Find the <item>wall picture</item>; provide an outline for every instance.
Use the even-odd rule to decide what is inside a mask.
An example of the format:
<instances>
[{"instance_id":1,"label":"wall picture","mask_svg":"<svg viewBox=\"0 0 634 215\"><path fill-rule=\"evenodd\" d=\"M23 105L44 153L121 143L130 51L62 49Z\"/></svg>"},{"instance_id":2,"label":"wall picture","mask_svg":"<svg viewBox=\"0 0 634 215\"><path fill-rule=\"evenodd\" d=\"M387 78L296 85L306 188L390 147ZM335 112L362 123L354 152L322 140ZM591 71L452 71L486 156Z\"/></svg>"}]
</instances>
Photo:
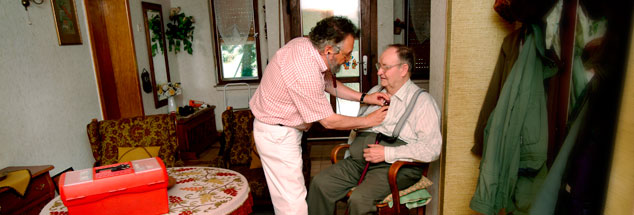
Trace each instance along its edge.
<instances>
[{"instance_id":1,"label":"wall picture","mask_svg":"<svg viewBox=\"0 0 634 215\"><path fill-rule=\"evenodd\" d=\"M76 9L75 5L74 0L51 0L52 7L55 23L58 39L59 45L65 45L82 44Z\"/></svg>"}]
</instances>

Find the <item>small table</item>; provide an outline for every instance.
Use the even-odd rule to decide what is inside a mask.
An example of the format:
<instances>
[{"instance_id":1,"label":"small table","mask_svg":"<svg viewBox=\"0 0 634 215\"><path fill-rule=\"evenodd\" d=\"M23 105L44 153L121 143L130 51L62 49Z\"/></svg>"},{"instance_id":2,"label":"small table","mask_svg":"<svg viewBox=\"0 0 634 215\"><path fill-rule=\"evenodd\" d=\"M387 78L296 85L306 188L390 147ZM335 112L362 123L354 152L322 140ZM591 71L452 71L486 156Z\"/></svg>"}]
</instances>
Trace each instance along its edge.
<instances>
[{"instance_id":1,"label":"small table","mask_svg":"<svg viewBox=\"0 0 634 215\"><path fill-rule=\"evenodd\" d=\"M215 119L215 107L213 104L212 106L198 110L194 113L185 117L177 116L176 120L177 130L177 134L179 142L179 148L183 160L197 160L199 155L207 148L214 144L217 138L217 133Z\"/></svg>"},{"instance_id":2,"label":"small table","mask_svg":"<svg viewBox=\"0 0 634 215\"><path fill-rule=\"evenodd\" d=\"M9 167L0 170L1 173L5 171L9 172L18 170L27 169L30 171L31 177L30 184L25 193L25 196L20 196L9 188L4 187L0 189L0 214L33 214L38 212L48 202L55 197L55 189L49 173L54 167L51 165L46 165L44 166L31 166Z\"/></svg>"},{"instance_id":3,"label":"small table","mask_svg":"<svg viewBox=\"0 0 634 215\"><path fill-rule=\"evenodd\" d=\"M168 175L176 179L176 185L168 190L169 214L186 214L190 215L197 214L250 214L252 211L253 202L248 183L245 177L239 173L231 170L211 167L177 167L167 169ZM63 204L59 196L48 203L40 213L40 215L55 215L68 214L67 209Z\"/></svg>"}]
</instances>

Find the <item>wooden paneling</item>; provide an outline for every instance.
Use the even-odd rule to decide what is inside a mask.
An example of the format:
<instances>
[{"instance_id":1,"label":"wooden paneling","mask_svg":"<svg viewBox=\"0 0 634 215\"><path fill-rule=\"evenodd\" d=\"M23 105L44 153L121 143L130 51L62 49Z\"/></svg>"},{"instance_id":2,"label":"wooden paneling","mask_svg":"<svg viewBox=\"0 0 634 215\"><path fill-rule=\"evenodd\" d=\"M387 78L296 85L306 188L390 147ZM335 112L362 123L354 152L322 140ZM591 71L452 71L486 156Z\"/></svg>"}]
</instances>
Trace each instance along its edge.
<instances>
[{"instance_id":1,"label":"wooden paneling","mask_svg":"<svg viewBox=\"0 0 634 215\"><path fill-rule=\"evenodd\" d=\"M95 66L95 71L100 95L100 101L102 105L102 110L104 119L117 119L121 117L118 105L117 93L110 55L109 43L107 35L107 29L102 27L105 25L105 18L101 11L101 1L86 1L85 3L87 20L90 31L90 36L93 59Z\"/></svg>"},{"instance_id":2,"label":"wooden paneling","mask_svg":"<svg viewBox=\"0 0 634 215\"><path fill-rule=\"evenodd\" d=\"M123 2L119 0L113 0L109 1L104 1L103 13L109 15L105 22L105 26L108 30L108 39L111 45L109 46L110 50L117 91L117 95L119 103L119 108L122 118L140 116L144 114L139 84L140 83L137 71L137 67L135 51L129 13L128 1Z\"/></svg>"},{"instance_id":3,"label":"wooden paneling","mask_svg":"<svg viewBox=\"0 0 634 215\"><path fill-rule=\"evenodd\" d=\"M93 53L102 105L104 119L114 119L140 116L144 114L138 76L136 58L129 12L129 2L117 0L100 0L86 2L87 17L91 34L91 41L93 45Z\"/></svg>"}]
</instances>

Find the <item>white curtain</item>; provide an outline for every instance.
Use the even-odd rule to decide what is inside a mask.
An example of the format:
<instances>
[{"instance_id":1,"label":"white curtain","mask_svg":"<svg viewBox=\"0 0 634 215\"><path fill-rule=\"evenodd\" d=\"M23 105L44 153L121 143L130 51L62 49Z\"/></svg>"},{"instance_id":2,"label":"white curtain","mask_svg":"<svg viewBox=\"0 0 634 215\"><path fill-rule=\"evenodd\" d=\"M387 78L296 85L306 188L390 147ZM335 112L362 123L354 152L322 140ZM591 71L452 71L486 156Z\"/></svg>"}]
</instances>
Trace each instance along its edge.
<instances>
[{"instance_id":1,"label":"white curtain","mask_svg":"<svg viewBox=\"0 0 634 215\"><path fill-rule=\"evenodd\" d=\"M410 0L409 3L410 16L413 28L417 38L421 43L426 40L430 37L430 9L431 5L429 0Z\"/></svg>"},{"instance_id":2,"label":"white curtain","mask_svg":"<svg viewBox=\"0 0 634 215\"><path fill-rule=\"evenodd\" d=\"M213 2L215 18L218 32L226 45L240 45L245 44L247 40L252 27L254 25L253 2L252 0L214 0Z\"/></svg>"}]
</instances>

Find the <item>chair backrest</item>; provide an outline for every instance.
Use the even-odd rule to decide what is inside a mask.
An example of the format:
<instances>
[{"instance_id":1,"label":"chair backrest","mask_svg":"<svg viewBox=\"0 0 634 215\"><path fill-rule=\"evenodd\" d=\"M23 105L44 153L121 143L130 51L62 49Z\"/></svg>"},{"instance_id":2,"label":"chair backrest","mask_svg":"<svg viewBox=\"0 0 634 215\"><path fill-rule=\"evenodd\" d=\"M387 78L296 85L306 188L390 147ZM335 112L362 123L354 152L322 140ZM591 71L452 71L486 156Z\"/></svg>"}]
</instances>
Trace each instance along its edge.
<instances>
[{"instance_id":1,"label":"chair backrest","mask_svg":"<svg viewBox=\"0 0 634 215\"><path fill-rule=\"evenodd\" d=\"M241 165L250 165L251 161L251 150L254 146L252 137L253 133L253 122L255 118L250 110L239 110L235 111L230 106L222 113L223 127L223 132L226 144L225 151L223 154L227 160L230 166Z\"/></svg>"},{"instance_id":2,"label":"chair backrest","mask_svg":"<svg viewBox=\"0 0 634 215\"><path fill-rule=\"evenodd\" d=\"M160 115L143 116L114 120L107 120L99 121L94 119L87 126L87 132L93 155L96 161L95 165L101 166L116 163L118 162L118 147L134 147L161 146L158 155L165 163L168 166L182 165L182 161L176 155L178 148L178 143L176 134L175 115L160 114Z\"/></svg>"}]
</instances>

